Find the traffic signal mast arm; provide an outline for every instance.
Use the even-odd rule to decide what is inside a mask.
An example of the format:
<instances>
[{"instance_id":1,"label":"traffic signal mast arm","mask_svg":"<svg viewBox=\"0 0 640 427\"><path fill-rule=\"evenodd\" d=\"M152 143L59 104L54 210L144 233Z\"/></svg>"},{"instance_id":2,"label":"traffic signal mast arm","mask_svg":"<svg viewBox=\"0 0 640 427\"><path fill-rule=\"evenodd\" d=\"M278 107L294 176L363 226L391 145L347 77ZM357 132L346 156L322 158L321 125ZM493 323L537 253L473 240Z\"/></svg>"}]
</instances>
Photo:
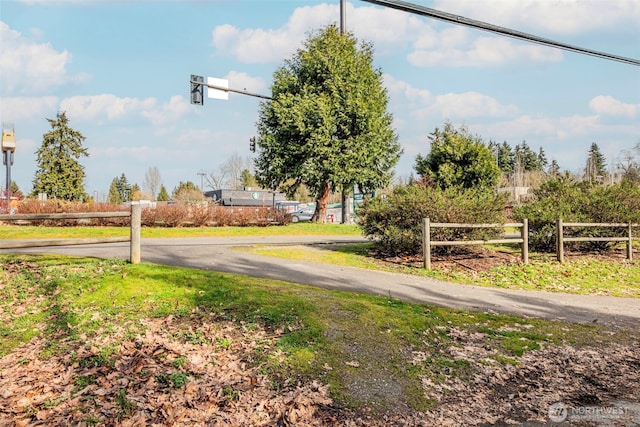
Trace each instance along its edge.
<instances>
[{"instance_id":1,"label":"traffic signal mast arm","mask_svg":"<svg viewBox=\"0 0 640 427\"><path fill-rule=\"evenodd\" d=\"M210 89L213 89L221 91L241 94L268 100L272 100L272 98L268 96L254 93L243 90L234 89L226 87L215 85L209 84L202 81L194 80L193 77L190 81L191 85L201 86L205 86Z\"/></svg>"}]
</instances>

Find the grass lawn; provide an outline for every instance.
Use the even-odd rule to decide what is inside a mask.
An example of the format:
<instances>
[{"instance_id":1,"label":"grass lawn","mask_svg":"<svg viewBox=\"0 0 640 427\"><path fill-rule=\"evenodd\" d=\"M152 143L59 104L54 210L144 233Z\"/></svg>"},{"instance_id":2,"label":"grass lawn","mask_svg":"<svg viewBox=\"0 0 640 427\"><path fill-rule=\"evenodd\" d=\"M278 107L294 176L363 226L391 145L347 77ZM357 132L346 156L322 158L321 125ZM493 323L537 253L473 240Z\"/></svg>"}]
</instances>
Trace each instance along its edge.
<instances>
[{"instance_id":1,"label":"grass lawn","mask_svg":"<svg viewBox=\"0 0 640 427\"><path fill-rule=\"evenodd\" d=\"M188 227L168 228L156 227L150 228L145 226L141 230L141 238L198 237L222 237L288 235L362 235L357 225L305 223L297 223L284 226L254 227ZM29 226L0 226L0 233L1 239L34 239L112 237L129 236L129 227L51 227Z\"/></svg>"}]
</instances>

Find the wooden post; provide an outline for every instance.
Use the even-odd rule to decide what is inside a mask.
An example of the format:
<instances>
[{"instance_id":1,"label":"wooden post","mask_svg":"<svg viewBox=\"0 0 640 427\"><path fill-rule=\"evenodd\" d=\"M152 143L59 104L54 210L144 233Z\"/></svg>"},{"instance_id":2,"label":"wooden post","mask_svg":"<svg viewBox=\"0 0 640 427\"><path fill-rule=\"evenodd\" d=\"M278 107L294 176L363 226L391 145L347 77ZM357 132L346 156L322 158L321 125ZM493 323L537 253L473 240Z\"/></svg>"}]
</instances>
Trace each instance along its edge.
<instances>
[{"instance_id":1,"label":"wooden post","mask_svg":"<svg viewBox=\"0 0 640 427\"><path fill-rule=\"evenodd\" d=\"M561 263L563 263L564 259L564 251L563 244L564 246L563 235L563 227L562 218L557 219L556 243L557 247L557 260Z\"/></svg>"},{"instance_id":2,"label":"wooden post","mask_svg":"<svg viewBox=\"0 0 640 427\"><path fill-rule=\"evenodd\" d=\"M529 263L528 244L528 219L524 218L522 221L521 236L522 240L521 249L522 257L522 261L525 265Z\"/></svg>"},{"instance_id":3,"label":"wooden post","mask_svg":"<svg viewBox=\"0 0 640 427\"><path fill-rule=\"evenodd\" d=\"M431 268L431 262L430 227L430 219L426 217L423 221L423 263L425 269L430 270Z\"/></svg>"},{"instance_id":4,"label":"wooden post","mask_svg":"<svg viewBox=\"0 0 640 427\"><path fill-rule=\"evenodd\" d=\"M142 208L139 202L132 202L131 205L130 234L130 262L133 264L140 264L141 254L140 246L141 240L141 212Z\"/></svg>"},{"instance_id":5,"label":"wooden post","mask_svg":"<svg viewBox=\"0 0 640 427\"><path fill-rule=\"evenodd\" d=\"M627 258L630 262L633 261L633 244L632 225L633 224L629 223L628 228L628 232L627 253Z\"/></svg>"}]
</instances>

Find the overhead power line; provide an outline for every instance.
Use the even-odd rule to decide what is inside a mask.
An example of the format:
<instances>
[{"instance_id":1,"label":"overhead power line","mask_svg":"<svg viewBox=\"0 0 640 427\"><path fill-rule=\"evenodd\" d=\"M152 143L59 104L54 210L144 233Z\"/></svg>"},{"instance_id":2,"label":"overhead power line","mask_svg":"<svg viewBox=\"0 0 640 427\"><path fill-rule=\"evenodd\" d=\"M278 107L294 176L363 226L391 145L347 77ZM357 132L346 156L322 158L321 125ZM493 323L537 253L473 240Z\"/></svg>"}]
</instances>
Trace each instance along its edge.
<instances>
[{"instance_id":1,"label":"overhead power line","mask_svg":"<svg viewBox=\"0 0 640 427\"><path fill-rule=\"evenodd\" d=\"M624 63L637 66L640 66L640 60L597 51L567 44L559 42L503 27L449 13L418 5L402 1L392 0L363 0L363 1L411 13L429 17L452 23L486 31L522 40L573 52Z\"/></svg>"}]
</instances>

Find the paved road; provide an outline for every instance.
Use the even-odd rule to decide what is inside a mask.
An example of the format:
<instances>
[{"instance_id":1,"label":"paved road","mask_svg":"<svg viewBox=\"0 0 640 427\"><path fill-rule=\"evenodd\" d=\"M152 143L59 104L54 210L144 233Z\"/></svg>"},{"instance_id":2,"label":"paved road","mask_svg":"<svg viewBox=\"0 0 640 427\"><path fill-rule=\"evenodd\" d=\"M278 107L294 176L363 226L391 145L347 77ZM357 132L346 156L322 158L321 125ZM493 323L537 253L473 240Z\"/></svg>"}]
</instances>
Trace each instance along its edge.
<instances>
[{"instance_id":1,"label":"paved road","mask_svg":"<svg viewBox=\"0 0 640 427\"><path fill-rule=\"evenodd\" d=\"M316 263L311 260L307 262L268 257L232 250L233 246L260 244L296 245L363 241L360 237L285 236L271 237L142 239L142 261L204 269L275 279L339 290L377 294L413 301L448 307L518 315L577 323L598 324L636 329L640 327L640 299L577 295L556 293L499 289L455 284L428 278ZM129 259L129 243L112 244L2 250L0 253L48 253Z\"/></svg>"}]
</instances>

